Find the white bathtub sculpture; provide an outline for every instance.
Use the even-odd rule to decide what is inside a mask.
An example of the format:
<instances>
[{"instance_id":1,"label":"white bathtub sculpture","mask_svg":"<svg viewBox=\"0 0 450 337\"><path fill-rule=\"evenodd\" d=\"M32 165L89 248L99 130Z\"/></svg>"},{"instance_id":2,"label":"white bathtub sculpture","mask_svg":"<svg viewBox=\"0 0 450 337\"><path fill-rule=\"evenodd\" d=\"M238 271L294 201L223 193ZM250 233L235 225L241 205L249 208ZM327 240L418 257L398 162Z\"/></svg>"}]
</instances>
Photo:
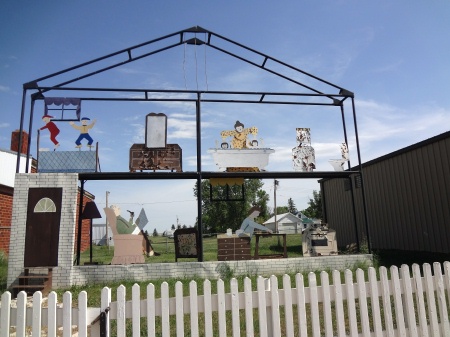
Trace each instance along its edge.
<instances>
[{"instance_id":1,"label":"white bathtub sculpture","mask_svg":"<svg viewBox=\"0 0 450 337\"><path fill-rule=\"evenodd\" d=\"M222 142L220 145L216 142L216 148L212 148L207 151L211 154L215 163L221 172L232 168L243 168L256 169L262 172L269 162L269 154L276 152L273 149L261 147L256 137L259 130L256 127L244 128L244 125L237 120L234 126L236 130L222 131L221 134ZM252 140L248 139L249 133L253 136ZM232 137L230 143L226 142L229 137Z\"/></svg>"}]
</instances>

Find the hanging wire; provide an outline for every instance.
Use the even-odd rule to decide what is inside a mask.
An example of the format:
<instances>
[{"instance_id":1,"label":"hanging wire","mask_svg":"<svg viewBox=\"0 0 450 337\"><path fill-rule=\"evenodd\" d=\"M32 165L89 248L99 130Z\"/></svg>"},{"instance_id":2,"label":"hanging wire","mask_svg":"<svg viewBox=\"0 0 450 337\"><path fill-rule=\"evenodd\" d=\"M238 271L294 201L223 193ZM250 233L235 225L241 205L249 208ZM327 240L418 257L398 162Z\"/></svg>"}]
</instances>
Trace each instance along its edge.
<instances>
[{"instance_id":1,"label":"hanging wire","mask_svg":"<svg viewBox=\"0 0 450 337\"><path fill-rule=\"evenodd\" d=\"M206 35L206 31L204 34L204 71L205 75L206 89L208 92L208 84L207 69L207 65L206 48L206 40L207 36Z\"/></svg>"},{"instance_id":2,"label":"hanging wire","mask_svg":"<svg viewBox=\"0 0 450 337\"><path fill-rule=\"evenodd\" d=\"M185 64L186 60L186 43L184 43L184 47L183 64L183 71L185 87L185 90L187 90L187 87L186 72Z\"/></svg>"},{"instance_id":3,"label":"hanging wire","mask_svg":"<svg viewBox=\"0 0 450 337\"><path fill-rule=\"evenodd\" d=\"M194 46L195 50L194 55L195 53L195 59L196 73L195 71L196 76L196 80L197 92L199 88L198 87L198 71L197 54L197 50L196 45L197 47L196 40L197 42L196 37L196 32L195 34L195 42Z\"/></svg>"}]
</instances>

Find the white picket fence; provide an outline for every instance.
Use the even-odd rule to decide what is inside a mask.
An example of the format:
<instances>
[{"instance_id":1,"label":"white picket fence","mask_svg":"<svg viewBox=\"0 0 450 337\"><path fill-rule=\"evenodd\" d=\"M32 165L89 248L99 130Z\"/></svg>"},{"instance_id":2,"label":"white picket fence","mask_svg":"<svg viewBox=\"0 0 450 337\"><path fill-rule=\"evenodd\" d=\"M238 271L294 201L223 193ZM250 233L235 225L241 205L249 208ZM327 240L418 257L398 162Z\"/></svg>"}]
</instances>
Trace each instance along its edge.
<instances>
[{"instance_id":1,"label":"white picket fence","mask_svg":"<svg viewBox=\"0 0 450 337\"><path fill-rule=\"evenodd\" d=\"M424 264L421 271L419 265L413 265L411 272L408 266L390 267L390 280L386 267L379 268L379 280L375 268L369 268L367 281L363 270L357 269L355 281L351 270L331 272L332 285L327 272L320 273L320 287L314 273L308 273L308 288L304 282L303 275L298 273L293 281L289 275L282 276L282 287L279 287L277 277L273 276L269 279L257 278L256 290L252 290L251 279L245 278L243 291L239 292L237 279L230 280L230 291L225 293L225 284L221 279L216 282L217 291L212 294L212 284L208 279L203 282L203 295L198 295L197 282L189 282L189 294L185 297L181 281L175 284L174 297L169 297L169 286L165 281L161 286L160 296L155 297L156 290L153 284L147 284L145 300L141 295L141 288L136 283L131 290L131 301L126 301L126 289L123 285L117 288L117 301L111 302L111 289L103 288L101 296L101 308L87 308L87 292L81 292L78 298L78 307L72 307L72 296L70 292L64 293L62 303L57 303L57 295L53 292L49 294L46 308L41 308L42 296L40 292L34 294L31 308L27 306L26 293L20 293L17 299L16 309L11 307L11 295L6 291L1 297L0 337L7 337L13 331L18 336L58 336L69 337L76 331L79 337L100 336L100 323L98 319L100 312L105 312L106 324L105 336L141 336L141 331L148 336L298 336L353 336L439 336L450 337L450 327L448 313L450 302L450 262L434 263L433 268L428 264Z\"/></svg>"}]
</instances>

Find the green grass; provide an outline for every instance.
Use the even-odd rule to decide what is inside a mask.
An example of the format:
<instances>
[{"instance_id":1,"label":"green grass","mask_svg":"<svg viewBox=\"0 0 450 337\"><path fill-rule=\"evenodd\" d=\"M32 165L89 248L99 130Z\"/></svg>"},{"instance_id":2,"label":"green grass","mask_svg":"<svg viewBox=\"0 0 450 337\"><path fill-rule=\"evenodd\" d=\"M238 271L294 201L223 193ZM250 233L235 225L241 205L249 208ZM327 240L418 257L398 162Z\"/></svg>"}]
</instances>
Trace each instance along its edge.
<instances>
[{"instance_id":1,"label":"green grass","mask_svg":"<svg viewBox=\"0 0 450 337\"><path fill-rule=\"evenodd\" d=\"M175 251L173 239L159 236L160 237L150 237L154 251L160 254L159 256L146 257L146 263L166 263L175 262ZM278 254L283 252L282 241L280 246L278 243L278 237L264 237L260 239L259 250L259 255L272 254ZM111 263L114 253L114 247L98 246L93 246L93 256L92 261L102 264L107 264ZM217 237L209 237L203 239L203 261L217 261ZM288 257L302 257L301 246L302 238L301 234L287 235L287 247ZM89 249L81 253L81 265L90 261L90 254ZM177 261L195 261L195 259L182 258ZM254 255L254 244L255 240L253 237L252 241L252 255Z\"/></svg>"},{"instance_id":2,"label":"green grass","mask_svg":"<svg viewBox=\"0 0 450 337\"><path fill-rule=\"evenodd\" d=\"M1 250L0 252L0 294L4 292L6 289L7 281L8 261L6 256Z\"/></svg>"}]
</instances>

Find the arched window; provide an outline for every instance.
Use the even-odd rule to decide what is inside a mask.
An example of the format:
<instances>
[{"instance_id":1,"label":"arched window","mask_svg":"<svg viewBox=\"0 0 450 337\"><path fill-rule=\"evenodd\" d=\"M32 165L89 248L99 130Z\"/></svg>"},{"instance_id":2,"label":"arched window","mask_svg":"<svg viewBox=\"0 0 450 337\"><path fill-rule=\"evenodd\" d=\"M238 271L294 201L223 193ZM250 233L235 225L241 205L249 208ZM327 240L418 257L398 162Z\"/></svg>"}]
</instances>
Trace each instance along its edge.
<instances>
[{"instance_id":1,"label":"arched window","mask_svg":"<svg viewBox=\"0 0 450 337\"><path fill-rule=\"evenodd\" d=\"M36 213L55 212L56 212L56 206L54 202L49 198L45 197L45 198L40 199L37 203L34 208L34 212Z\"/></svg>"}]
</instances>

